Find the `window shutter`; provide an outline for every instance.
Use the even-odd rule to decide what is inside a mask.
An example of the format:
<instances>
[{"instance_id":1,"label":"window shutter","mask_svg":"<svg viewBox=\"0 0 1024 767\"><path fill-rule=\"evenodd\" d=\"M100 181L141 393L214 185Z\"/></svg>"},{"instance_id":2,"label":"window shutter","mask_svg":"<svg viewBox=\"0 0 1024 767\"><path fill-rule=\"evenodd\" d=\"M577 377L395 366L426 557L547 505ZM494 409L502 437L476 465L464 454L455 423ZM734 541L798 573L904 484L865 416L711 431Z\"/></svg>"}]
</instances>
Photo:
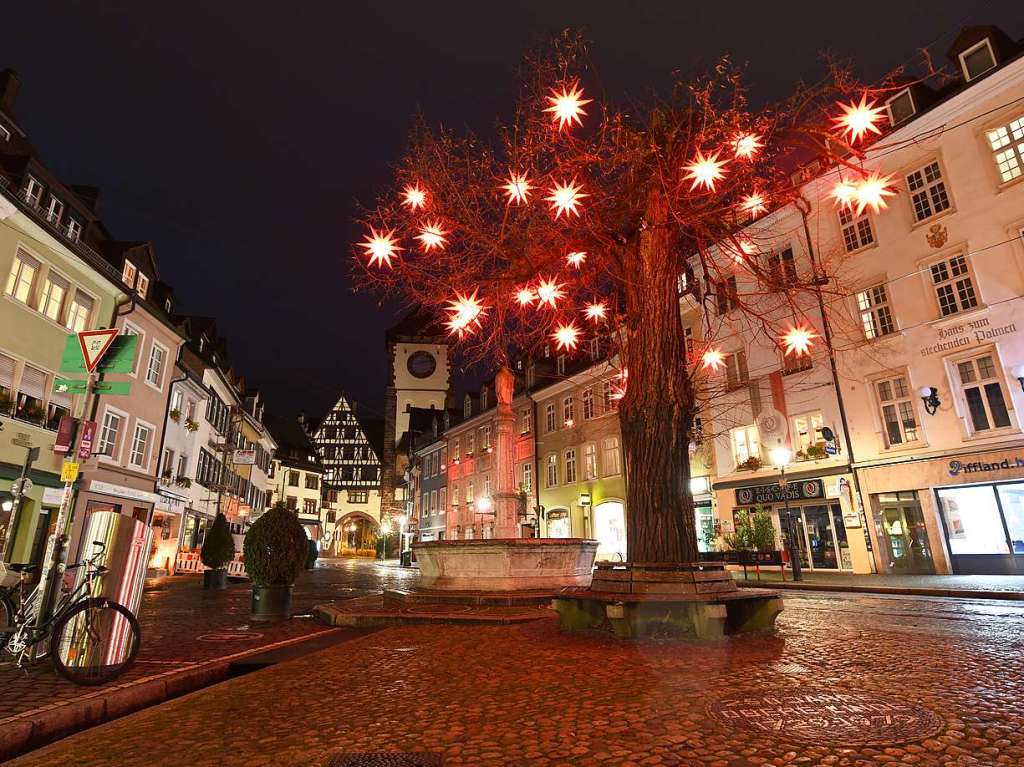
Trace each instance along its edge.
<instances>
[{"instance_id":1,"label":"window shutter","mask_svg":"<svg viewBox=\"0 0 1024 767\"><path fill-rule=\"evenodd\" d=\"M2 354L0 354L0 386L10 390L12 386L16 363L15 359Z\"/></svg>"},{"instance_id":2,"label":"window shutter","mask_svg":"<svg viewBox=\"0 0 1024 767\"><path fill-rule=\"evenodd\" d=\"M37 398L43 400L47 378L48 377L46 373L30 366L26 365L21 380L19 393Z\"/></svg>"}]
</instances>

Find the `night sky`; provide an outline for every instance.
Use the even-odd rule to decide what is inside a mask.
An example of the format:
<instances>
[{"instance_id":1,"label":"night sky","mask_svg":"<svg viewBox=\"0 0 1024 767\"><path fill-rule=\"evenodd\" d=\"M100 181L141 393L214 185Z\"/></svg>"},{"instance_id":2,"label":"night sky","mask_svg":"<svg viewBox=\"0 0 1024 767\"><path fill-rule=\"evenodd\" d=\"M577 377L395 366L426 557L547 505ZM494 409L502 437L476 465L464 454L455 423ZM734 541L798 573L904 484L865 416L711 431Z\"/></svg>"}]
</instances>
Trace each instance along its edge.
<instances>
[{"instance_id":1,"label":"night sky","mask_svg":"<svg viewBox=\"0 0 1024 767\"><path fill-rule=\"evenodd\" d=\"M429 120L487 133L497 117L508 116L517 90L516 72L523 53L563 27L583 28L591 40L596 73L583 86L619 98L667 86L672 70L699 72L723 53L748 64L756 98L783 96L795 80L821 75L821 51L857 60L857 75L869 80L902 63L915 61L914 50L930 45L939 60L961 25L994 23L1016 38L1024 36L1024 11L1019 0L898 2L612 2L607 0L514 2L191 2L159 3L37 2L6 3L0 33L0 67L16 68L22 79L16 114L45 160L64 180L101 186L101 214L116 238L154 242L163 278L176 288L179 311L216 316L234 365L267 396L272 411L322 413L343 387L374 416L382 406L385 371L383 332L399 311L367 293L353 293L348 268L353 242L362 236L352 222L356 200L370 202L402 151L411 118L421 110Z\"/></svg>"}]
</instances>

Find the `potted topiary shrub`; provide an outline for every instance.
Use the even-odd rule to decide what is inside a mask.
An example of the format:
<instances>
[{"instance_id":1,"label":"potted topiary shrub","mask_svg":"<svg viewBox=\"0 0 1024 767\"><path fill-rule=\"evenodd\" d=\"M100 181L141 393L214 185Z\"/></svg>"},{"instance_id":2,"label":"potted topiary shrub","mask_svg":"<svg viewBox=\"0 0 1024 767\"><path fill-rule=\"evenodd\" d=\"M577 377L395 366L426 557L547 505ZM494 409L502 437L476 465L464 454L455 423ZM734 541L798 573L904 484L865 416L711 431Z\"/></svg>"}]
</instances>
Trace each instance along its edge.
<instances>
[{"instance_id":1,"label":"potted topiary shrub","mask_svg":"<svg viewBox=\"0 0 1024 767\"><path fill-rule=\"evenodd\" d=\"M225 589L227 582L227 564L233 559L235 552L234 542L227 519L222 513L218 513L206 536L201 549L200 557L202 562L208 569L204 571L204 589Z\"/></svg>"},{"instance_id":2,"label":"potted topiary shrub","mask_svg":"<svg viewBox=\"0 0 1024 767\"><path fill-rule=\"evenodd\" d=\"M247 573L253 585L251 618L255 620L276 620L286 618L289 614L292 590L295 579L305 564L308 551L306 534L295 513L286 508L281 501L255 520L245 536L244 551Z\"/></svg>"}]
</instances>

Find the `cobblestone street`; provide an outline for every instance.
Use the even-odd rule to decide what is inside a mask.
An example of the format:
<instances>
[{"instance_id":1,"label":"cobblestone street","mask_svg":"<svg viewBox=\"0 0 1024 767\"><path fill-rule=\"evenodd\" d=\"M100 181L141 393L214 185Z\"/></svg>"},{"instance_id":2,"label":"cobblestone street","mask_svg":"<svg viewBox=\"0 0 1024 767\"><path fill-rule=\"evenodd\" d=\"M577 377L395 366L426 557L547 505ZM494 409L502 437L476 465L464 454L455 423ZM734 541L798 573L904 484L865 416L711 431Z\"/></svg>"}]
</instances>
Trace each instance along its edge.
<instances>
[{"instance_id":1,"label":"cobblestone street","mask_svg":"<svg viewBox=\"0 0 1024 767\"><path fill-rule=\"evenodd\" d=\"M735 767L785 764L859 766L891 764L1021 765L1024 761L1024 643L1020 632L1024 609L1019 603L790 593L775 636L743 638L716 644L620 642L603 636L563 636L553 620L515 626L407 626L374 633L196 693L84 732L11 762L15 765L326 765L333 755L346 752L427 751L443 754L446 765L667 765Z\"/></svg>"}]
</instances>

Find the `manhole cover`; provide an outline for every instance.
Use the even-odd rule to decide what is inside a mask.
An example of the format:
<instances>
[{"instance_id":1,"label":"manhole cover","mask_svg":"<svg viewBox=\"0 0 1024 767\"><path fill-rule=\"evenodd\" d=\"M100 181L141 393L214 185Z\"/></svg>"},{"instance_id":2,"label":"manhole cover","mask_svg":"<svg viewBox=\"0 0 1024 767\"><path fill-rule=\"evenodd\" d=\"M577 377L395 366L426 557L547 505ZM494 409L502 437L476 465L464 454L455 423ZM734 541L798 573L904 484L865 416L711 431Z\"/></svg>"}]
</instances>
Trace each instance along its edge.
<instances>
[{"instance_id":1,"label":"manhole cover","mask_svg":"<svg viewBox=\"0 0 1024 767\"><path fill-rule=\"evenodd\" d=\"M858 693L809 692L759 696L746 694L733 696L708 704L708 715L719 722L755 731L836 746L888 745L921 740L935 735L943 726L943 720L931 710L897 699L876 697Z\"/></svg>"},{"instance_id":2,"label":"manhole cover","mask_svg":"<svg viewBox=\"0 0 1024 767\"><path fill-rule=\"evenodd\" d=\"M205 642L226 642L246 640L255 640L263 638L263 634L254 632L234 631L229 631L225 632L214 632L198 635L197 640Z\"/></svg>"},{"instance_id":3,"label":"manhole cover","mask_svg":"<svg viewBox=\"0 0 1024 767\"><path fill-rule=\"evenodd\" d=\"M438 754L422 753L409 754L381 752L383 753L343 753L332 756L326 763L326 767L443 767L442 757Z\"/></svg>"}]
</instances>

